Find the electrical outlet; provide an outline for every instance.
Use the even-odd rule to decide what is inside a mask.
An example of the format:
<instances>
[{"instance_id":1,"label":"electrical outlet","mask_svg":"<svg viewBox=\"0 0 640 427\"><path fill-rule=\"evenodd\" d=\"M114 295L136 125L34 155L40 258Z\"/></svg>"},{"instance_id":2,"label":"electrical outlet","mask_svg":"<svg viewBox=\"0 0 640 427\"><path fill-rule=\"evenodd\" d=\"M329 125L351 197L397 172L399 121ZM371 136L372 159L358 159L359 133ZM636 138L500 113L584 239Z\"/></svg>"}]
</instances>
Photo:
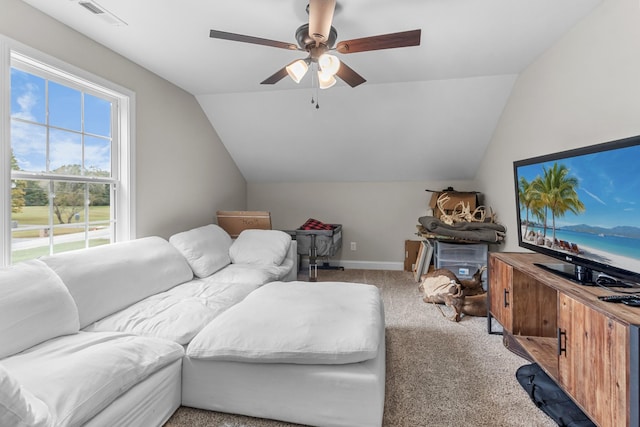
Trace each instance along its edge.
<instances>
[{"instance_id":1,"label":"electrical outlet","mask_svg":"<svg viewBox=\"0 0 640 427\"><path fill-rule=\"evenodd\" d=\"M350 246L351 251L356 251L357 249L357 244L356 242L352 242L351 241Z\"/></svg>"}]
</instances>

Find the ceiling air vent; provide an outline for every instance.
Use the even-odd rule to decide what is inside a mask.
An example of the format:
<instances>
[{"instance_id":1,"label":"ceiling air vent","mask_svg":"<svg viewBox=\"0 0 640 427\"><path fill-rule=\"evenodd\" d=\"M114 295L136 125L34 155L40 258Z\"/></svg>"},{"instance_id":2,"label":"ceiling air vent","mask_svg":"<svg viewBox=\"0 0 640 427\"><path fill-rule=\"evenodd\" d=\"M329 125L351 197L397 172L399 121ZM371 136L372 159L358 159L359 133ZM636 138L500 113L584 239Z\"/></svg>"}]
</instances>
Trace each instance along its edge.
<instances>
[{"instance_id":1,"label":"ceiling air vent","mask_svg":"<svg viewBox=\"0 0 640 427\"><path fill-rule=\"evenodd\" d=\"M105 9L94 1L84 1L82 0L77 3L86 9L106 22L111 25L117 26L128 25L124 21Z\"/></svg>"},{"instance_id":2,"label":"ceiling air vent","mask_svg":"<svg viewBox=\"0 0 640 427\"><path fill-rule=\"evenodd\" d=\"M92 2L84 1L80 1L79 4L91 12L95 14L102 14L106 12L102 9L96 4Z\"/></svg>"}]
</instances>

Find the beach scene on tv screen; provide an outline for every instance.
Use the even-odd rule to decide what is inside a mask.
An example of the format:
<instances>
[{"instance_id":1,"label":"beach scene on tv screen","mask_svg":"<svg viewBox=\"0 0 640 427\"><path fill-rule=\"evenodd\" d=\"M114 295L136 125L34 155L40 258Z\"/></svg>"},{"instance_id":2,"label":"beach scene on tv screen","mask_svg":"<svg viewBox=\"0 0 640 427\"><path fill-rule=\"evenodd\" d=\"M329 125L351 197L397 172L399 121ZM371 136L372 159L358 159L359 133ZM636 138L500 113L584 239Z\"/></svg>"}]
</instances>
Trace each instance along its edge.
<instances>
[{"instance_id":1,"label":"beach scene on tv screen","mask_svg":"<svg viewBox=\"0 0 640 427\"><path fill-rule=\"evenodd\" d=\"M517 167L518 197L522 241L573 255L640 274L640 177L638 163L640 159L640 145L622 148Z\"/></svg>"}]
</instances>

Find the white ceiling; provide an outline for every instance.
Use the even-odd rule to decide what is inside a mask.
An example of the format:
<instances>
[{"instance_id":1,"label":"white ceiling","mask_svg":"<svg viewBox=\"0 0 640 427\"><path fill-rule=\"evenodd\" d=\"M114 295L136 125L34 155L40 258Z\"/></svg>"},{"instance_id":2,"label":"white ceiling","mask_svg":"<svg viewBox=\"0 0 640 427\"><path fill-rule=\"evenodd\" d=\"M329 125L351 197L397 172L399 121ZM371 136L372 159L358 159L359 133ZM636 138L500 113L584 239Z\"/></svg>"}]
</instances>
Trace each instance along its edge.
<instances>
[{"instance_id":1,"label":"white ceiling","mask_svg":"<svg viewBox=\"0 0 640 427\"><path fill-rule=\"evenodd\" d=\"M342 0L332 22L338 33L338 41L422 28L421 46L343 55L338 57L368 80L354 89L341 82L329 90L319 91L319 110L310 103L317 91L311 88L310 72L298 86L287 77L272 87L258 83L293 60L307 56L302 52L208 38L210 28L295 44L295 29L307 21L306 0L246 0L224 1L198 0L97 0L98 4L127 24L113 26L79 6L77 0L23 0L29 4L195 95L247 181L410 181L473 179L518 74L602 0Z\"/></svg>"}]
</instances>

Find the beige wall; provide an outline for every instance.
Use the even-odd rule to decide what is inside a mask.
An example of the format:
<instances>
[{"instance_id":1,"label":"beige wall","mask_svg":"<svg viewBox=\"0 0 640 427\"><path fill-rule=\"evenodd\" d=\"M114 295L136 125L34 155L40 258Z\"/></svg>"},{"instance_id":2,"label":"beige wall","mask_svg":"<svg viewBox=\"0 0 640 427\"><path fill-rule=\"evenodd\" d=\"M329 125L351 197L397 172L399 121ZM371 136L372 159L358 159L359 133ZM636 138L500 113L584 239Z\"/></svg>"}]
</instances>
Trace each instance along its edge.
<instances>
[{"instance_id":1,"label":"beige wall","mask_svg":"<svg viewBox=\"0 0 640 427\"><path fill-rule=\"evenodd\" d=\"M246 208L246 182L193 96L126 59L61 24L18 0L0 0L0 33L21 43L136 92L136 178L137 236L159 235L167 237L176 232L215 221L215 211L219 209L242 210Z\"/></svg>"},{"instance_id":2,"label":"beige wall","mask_svg":"<svg viewBox=\"0 0 640 427\"><path fill-rule=\"evenodd\" d=\"M271 212L273 227L280 229L296 229L311 217L327 223L343 224L343 242L342 251L332 260L340 260L345 267L353 268L402 269L404 260L404 240L418 240L416 225L418 218L426 214L431 193L426 192L425 189L436 190L452 186L457 190L474 190L472 183L467 181L456 181L452 182L377 182L369 183L347 182L303 183L248 183L248 208L254 210L266 210ZM357 251L350 251L350 242L357 242Z\"/></svg>"},{"instance_id":3,"label":"beige wall","mask_svg":"<svg viewBox=\"0 0 640 427\"><path fill-rule=\"evenodd\" d=\"M477 177L479 188L485 195L486 203L493 206L508 229L507 240L502 250L517 251L516 213L512 163L516 160L613 140L640 134L640 3L636 0L605 0L603 4L521 74L515 86L484 159Z\"/></svg>"}]
</instances>

